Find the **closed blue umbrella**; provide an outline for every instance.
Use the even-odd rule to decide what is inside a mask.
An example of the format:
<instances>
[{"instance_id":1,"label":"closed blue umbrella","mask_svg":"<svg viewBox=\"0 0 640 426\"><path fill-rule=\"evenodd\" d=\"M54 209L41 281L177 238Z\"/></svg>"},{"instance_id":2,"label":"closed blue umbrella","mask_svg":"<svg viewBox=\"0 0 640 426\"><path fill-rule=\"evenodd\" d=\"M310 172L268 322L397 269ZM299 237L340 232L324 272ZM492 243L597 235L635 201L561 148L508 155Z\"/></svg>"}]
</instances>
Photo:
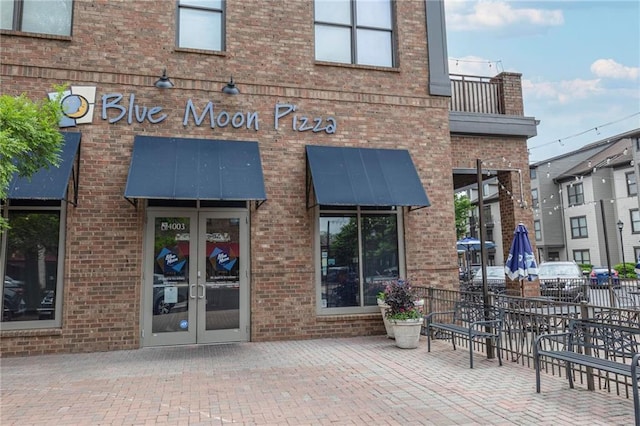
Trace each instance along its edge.
<instances>
[{"instance_id":1,"label":"closed blue umbrella","mask_svg":"<svg viewBox=\"0 0 640 426\"><path fill-rule=\"evenodd\" d=\"M505 273L513 280L535 279L538 274L538 268L529 238L527 228L521 223L517 225L514 232L514 236L507 260L505 266Z\"/></svg>"}]
</instances>

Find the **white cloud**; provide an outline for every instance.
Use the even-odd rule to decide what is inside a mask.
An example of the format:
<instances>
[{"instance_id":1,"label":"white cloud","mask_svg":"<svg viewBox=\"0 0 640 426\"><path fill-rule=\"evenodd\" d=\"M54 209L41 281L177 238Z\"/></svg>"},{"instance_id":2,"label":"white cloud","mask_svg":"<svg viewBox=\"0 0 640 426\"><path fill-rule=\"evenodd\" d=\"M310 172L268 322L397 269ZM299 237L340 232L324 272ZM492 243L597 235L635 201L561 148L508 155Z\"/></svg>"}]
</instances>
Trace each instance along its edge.
<instances>
[{"instance_id":1,"label":"white cloud","mask_svg":"<svg viewBox=\"0 0 640 426\"><path fill-rule=\"evenodd\" d=\"M598 77L603 78L621 79L630 80L637 80L640 75L640 68L636 67L628 67L618 63L612 59L599 59L592 63L590 68L592 73Z\"/></svg>"},{"instance_id":2,"label":"white cloud","mask_svg":"<svg viewBox=\"0 0 640 426\"><path fill-rule=\"evenodd\" d=\"M557 82L535 82L525 79L522 82L523 94L524 100L531 99L543 100L565 104L574 101L578 101L590 98L590 97L603 94L606 91L600 86L601 79L588 80L580 79L568 80Z\"/></svg>"},{"instance_id":3,"label":"white cloud","mask_svg":"<svg viewBox=\"0 0 640 426\"><path fill-rule=\"evenodd\" d=\"M505 1L477 1L473 2L456 0L446 0L445 9L447 13L447 25L449 30L462 30L499 29L507 27L527 25L526 26L546 27L562 25L564 21L562 10L552 10L512 7L512 4Z\"/></svg>"}]
</instances>

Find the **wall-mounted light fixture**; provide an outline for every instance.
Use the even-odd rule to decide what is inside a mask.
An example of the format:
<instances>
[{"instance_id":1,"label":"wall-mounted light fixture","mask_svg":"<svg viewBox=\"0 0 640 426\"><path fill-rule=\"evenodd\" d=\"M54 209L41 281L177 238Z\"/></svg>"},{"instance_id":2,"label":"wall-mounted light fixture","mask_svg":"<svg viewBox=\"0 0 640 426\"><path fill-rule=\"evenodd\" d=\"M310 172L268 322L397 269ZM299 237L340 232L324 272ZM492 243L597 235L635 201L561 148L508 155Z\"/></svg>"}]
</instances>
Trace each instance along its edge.
<instances>
[{"instance_id":1,"label":"wall-mounted light fixture","mask_svg":"<svg viewBox=\"0 0 640 426\"><path fill-rule=\"evenodd\" d=\"M239 89L236 86L232 76L231 77L229 83L222 88L222 92L226 94L235 95L240 93Z\"/></svg>"},{"instance_id":2,"label":"wall-mounted light fixture","mask_svg":"<svg viewBox=\"0 0 640 426\"><path fill-rule=\"evenodd\" d=\"M166 68L164 68L161 76L155 83L155 87L163 89L175 87L173 86L175 85L171 82L167 76L166 72Z\"/></svg>"}]
</instances>

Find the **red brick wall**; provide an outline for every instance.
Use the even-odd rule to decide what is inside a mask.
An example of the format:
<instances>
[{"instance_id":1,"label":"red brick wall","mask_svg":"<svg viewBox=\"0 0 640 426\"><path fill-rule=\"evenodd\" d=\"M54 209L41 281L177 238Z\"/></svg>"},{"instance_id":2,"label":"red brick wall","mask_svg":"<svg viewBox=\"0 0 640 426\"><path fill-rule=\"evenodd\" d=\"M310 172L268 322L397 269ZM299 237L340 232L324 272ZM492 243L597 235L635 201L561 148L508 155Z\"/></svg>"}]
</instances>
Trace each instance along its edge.
<instances>
[{"instance_id":1,"label":"red brick wall","mask_svg":"<svg viewBox=\"0 0 640 426\"><path fill-rule=\"evenodd\" d=\"M82 133L80 188L77 207L68 207L62 329L0 332L2 356L65 352L98 351L137 348L140 344L142 252L144 209L130 205L123 197L134 136L138 134L161 136L259 141L268 201L251 214L251 340L267 340L381 334L385 331L380 316L371 314L321 317L316 316L314 269L313 210L306 210L304 145L309 144L408 149L433 206L403 214L408 277L416 284L453 288L457 282L451 169L488 151L512 156L523 151L521 140L457 138L451 143L448 126L448 99L428 96L427 55L424 2L396 1L399 45L397 70L314 63L312 1L273 0L266 2L248 1L227 3L227 50L221 55L175 49L175 2L105 2L75 2L73 36L69 39L17 36L2 31L1 67L2 93L15 94L24 92L33 99L44 96L57 83L98 87L94 123L75 128ZM260 119L260 130L182 126L182 116L187 98L200 106L213 101L216 111L258 111ZM135 94L139 105L162 105L169 118L159 124L118 122L112 125L100 118L101 96L110 93ZM301 116L335 116L339 127L334 135L293 131L288 117L277 131L272 124L275 103L295 103ZM176 88L162 91L152 86L164 67ZM219 91L232 74L242 94L227 97Z\"/></svg>"},{"instance_id":2,"label":"red brick wall","mask_svg":"<svg viewBox=\"0 0 640 426\"><path fill-rule=\"evenodd\" d=\"M502 100L505 108L504 115L523 116L524 114L523 99L522 95L521 74L516 73L502 72L495 77L495 79L501 81L502 93Z\"/></svg>"}]
</instances>

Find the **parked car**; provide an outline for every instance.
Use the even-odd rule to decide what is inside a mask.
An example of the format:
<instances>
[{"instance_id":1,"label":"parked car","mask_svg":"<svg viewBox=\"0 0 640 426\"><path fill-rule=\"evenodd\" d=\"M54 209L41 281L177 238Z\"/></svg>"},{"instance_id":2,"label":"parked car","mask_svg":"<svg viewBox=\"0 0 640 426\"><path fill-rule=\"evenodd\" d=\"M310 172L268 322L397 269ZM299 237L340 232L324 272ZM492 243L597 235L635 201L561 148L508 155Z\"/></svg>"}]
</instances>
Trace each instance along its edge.
<instances>
[{"instance_id":1,"label":"parked car","mask_svg":"<svg viewBox=\"0 0 640 426\"><path fill-rule=\"evenodd\" d=\"M487 283L489 291L499 294L506 293L506 278L504 266L487 266ZM463 283L461 287L462 291L483 291L483 279L482 268L479 268L474 274L470 283Z\"/></svg>"},{"instance_id":2,"label":"parked car","mask_svg":"<svg viewBox=\"0 0 640 426\"><path fill-rule=\"evenodd\" d=\"M459 277L460 281L468 281L470 282L473 278L473 277L481 267L481 265L474 265L476 264L472 265L468 268L462 267L459 268Z\"/></svg>"},{"instance_id":3,"label":"parked car","mask_svg":"<svg viewBox=\"0 0 640 426\"><path fill-rule=\"evenodd\" d=\"M22 294L24 293L24 281L17 280L11 277L6 275L4 279L4 287L6 288L10 288L17 291Z\"/></svg>"},{"instance_id":4,"label":"parked car","mask_svg":"<svg viewBox=\"0 0 640 426\"><path fill-rule=\"evenodd\" d=\"M541 296L560 301L571 302L589 301L589 286L585 277L583 276L581 268L574 262L564 261L551 261L541 263L538 268L540 285Z\"/></svg>"},{"instance_id":5,"label":"parked car","mask_svg":"<svg viewBox=\"0 0 640 426\"><path fill-rule=\"evenodd\" d=\"M609 283L609 270L607 267L603 267L593 267L590 273L590 283L592 288L603 288L608 287ZM610 271L612 272L611 280L614 288L620 288L620 281L618 272L614 268Z\"/></svg>"},{"instance_id":6,"label":"parked car","mask_svg":"<svg viewBox=\"0 0 640 426\"><path fill-rule=\"evenodd\" d=\"M38 314L39 319L54 319L55 303L55 293L52 289L45 292L44 296L41 301L39 307L37 308Z\"/></svg>"},{"instance_id":7,"label":"parked car","mask_svg":"<svg viewBox=\"0 0 640 426\"><path fill-rule=\"evenodd\" d=\"M8 321L17 316L23 314L26 310L26 304L23 297L24 295L24 282L12 278L8 276L5 276L3 288L3 320Z\"/></svg>"}]
</instances>

